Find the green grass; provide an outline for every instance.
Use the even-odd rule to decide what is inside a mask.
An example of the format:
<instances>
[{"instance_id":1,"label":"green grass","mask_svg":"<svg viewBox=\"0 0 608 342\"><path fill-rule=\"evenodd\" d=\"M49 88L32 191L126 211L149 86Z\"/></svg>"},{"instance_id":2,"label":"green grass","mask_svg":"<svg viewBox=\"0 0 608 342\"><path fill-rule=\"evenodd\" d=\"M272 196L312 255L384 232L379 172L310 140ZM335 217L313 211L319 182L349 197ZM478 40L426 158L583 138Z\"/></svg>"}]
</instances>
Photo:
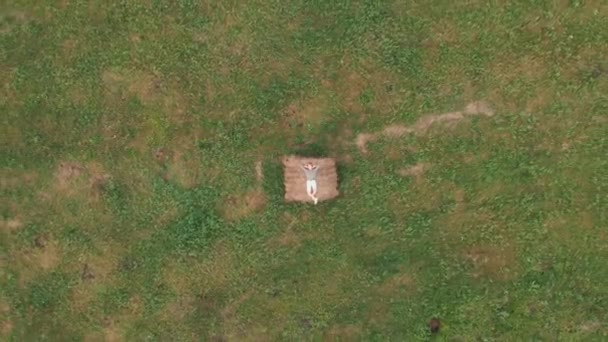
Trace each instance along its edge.
<instances>
[{"instance_id":1,"label":"green grass","mask_svg":"<svg viewBox=\"0 0 608 342\"><path fill-rule=\"evenodd\" d=\"M608 8L600 1L434 1L407 3L396 1L248 1L136 1L109 3L76 1L18 1L0 7L0 193L0 339L5 340L311 340L604 340L608 335L608 272L606 268L608 237L608 120ZM317 206L284 204L280 156L290 153L334 156L340 161L340 198ZM369 154L360 153L355 143L357 134L379 131L391 124L411 125L424 115L459 110L476 99L489 102L496 115L464 118L452 127L436 124L427 133L369 142ZM418 177L400 177L399 171L421 162L428 166ZM436 338L428 332L426 321L438 316L444 325ZM256 180L255 162L263 161L264 180Z\"/></svg>"}]
</instances>

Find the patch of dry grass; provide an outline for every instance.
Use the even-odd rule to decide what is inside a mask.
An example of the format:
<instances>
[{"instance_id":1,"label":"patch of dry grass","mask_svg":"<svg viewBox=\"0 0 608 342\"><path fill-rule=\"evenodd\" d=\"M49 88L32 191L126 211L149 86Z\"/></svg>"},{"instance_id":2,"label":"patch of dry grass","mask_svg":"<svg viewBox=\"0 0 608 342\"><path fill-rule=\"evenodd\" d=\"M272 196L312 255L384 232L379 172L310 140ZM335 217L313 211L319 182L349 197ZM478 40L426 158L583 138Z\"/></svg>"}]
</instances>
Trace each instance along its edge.
<instances>
[{"instance_id":1,"label":"patch of dry grass","mask_svg":"<svg viewBox=\"0 0 608 342\"><path fill-rule=\"evenodd\" d=\"M465 260L471 264L473 268L470 275L474 278L487 278L499 281L506 281L516 278L518 266L516 255L516 251L514 247L510 245L495 246L484 244L470 247L463 256Z\"/></svg>"},{"instance_id":2,"label":"patch of dry grass","mask_svg":"<svg viewBox=\"0 0 608 342\"><path fill-rule=\"evenodd\" d=\"M28 248L24 247L19 250L15 250L11 252L12 267L23 270L19 275L18 284L23 287L27 286L30 282L41 274L48 273L57 267L62 261L62 252L61 247L56 240L42 236L36 239L35 246Z\"/></svg>"},{"instance_id":3,"label":"patch of dry grass","mask_svg":"<svg viewBox=\"0 0 608 342\"><path fill-rule=\"evenodd\" d=\"M90 311L91 306L97 298L97 295L105 289L117 284L119 263L121 259L126 253L125 247L116 244L106 243L96 245L96 252L83 255L76 261L72 262L66 267L79 276L79 280L73 288L71 292L70 303L72 310L84 314Z\"/></svg>"},{"instance_id":4,"label":"patch of dry grass","mask_svg":"<svg viewBox=\"0 0 608 342\"><path fill-rule=\"evenodd\" d=\"M4 298L0 297L0 313L3 317L0 321L0 334L4 339L9 337L13 329L13 323L10 318L11 316L11 309L9 305Z\"/></svg>"}]
</instances>

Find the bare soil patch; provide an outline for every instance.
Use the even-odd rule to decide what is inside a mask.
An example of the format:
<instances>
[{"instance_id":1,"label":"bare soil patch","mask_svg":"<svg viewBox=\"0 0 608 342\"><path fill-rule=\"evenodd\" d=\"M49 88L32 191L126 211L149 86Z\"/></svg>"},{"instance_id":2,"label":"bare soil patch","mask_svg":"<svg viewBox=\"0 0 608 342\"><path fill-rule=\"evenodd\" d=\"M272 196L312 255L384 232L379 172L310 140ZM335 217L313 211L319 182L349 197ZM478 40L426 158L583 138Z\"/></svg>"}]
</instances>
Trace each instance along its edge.
<instances>
[{"instance_id":1,"label":"bare soil patch","mask_svg":"<svg viewBox=\"0 0 608 342\"><path fill-rule=\"evenodd\" d=\"M13 329L13 324L11 320L7 320L3 322L0 329L0 335L5 337L9 336Z\"/></svg>"},{"instance_id":2,"label":"bare soil patch","mask_svg":"<svg viewBox=\"0 0 608 342\"><path fill-rule=\"evenodd\" d=\"M100 196L103 192L111 177L105 170L103 166L99 163L95 162L87 163L87 173L89 186L94 196Z\"/></svg>"},{"instance_id":3,"label":"bare soil patch","mask_svg":"<svg viewBox=\"0 0 608 342\"><path fill-rule=\"evenodd\" d=\"M11 310L10 305L3 300L5 299L2 299L0 303L0 316L2 316L3 321L0 325L0 336L6 337L9 336L13 329L13 324L9 317Z\"/></svg>"},{"instance_id":4,"label":"bare soil patch","mask_svg":"<svg viewBox=\"0 0 608 342\"><path fill-rule=\"evenodd\" d=\"M64 40L61 44L61 51L64 58L68 61L73 57L76 50L77 50L79 41L75 38L69 38Z\"/></svg>"},{"instance_id":5,"label":"bare soil patch","mask_svg":"<svg viewBox=\"0 0 608 342\"><path fill-rule=\"evenodd\" d=\"M103 191L104 187L110 179L110 175L106 173L102 165L96 162L91 162L84 164L77 162L61 162L56 169L55 176L54 193L58 193L66 196L70 196L79 193L83 194L88 193L92 198L96 198Z\"/></svg>"},{"instance_id":6,"label":"bare soil patch","mask_svg":"<svg viewBox=\"0 0 608 342\"><path fill-rule=\"evenodd\" d=\"M60 259L60 252L58 247L56 243L50 242L45 245L42 250L38 255L39 264L44 271L49 270L55 267L58 263Z\"/></svg>"},{"instance_id":7,"label":"bare soil patch","mask_svg":"<svg viewBox=\"0 0 608 342\"><path fill-rule=\"evenodd\" d=\"M31 14L24 11L13 9L5 9L0 14L0 34L4 34L10 32L18 26L23 25L29 22L32 18Z\"/></svg>"},{"instance_id":8,"label":"bare soil patch","mask_svg":"<svg viewBox=\"0 0 608 342\"><path fill-rule=\"evenodd\" d=\"M367 148L367 144L376 140L383 136L389 138L399 138L408 134L425 134L433 125L440 124L446 125L449 127L468 116L481 115L490 117L494 115L494 112L486 102L480 101L476 101L468 104L462 111L451 112L439 114L426 115L422 117L411 126L399 125L392 125L385 127L382 131L374 133L362 133L357 136L355 142L361 153L365 154L369 153Z\"/></svg>"},{"instance_id":9,"label":"bare soil patch","mask_svg":"<svg viewBox=\"0 0 608 342\"><path fill-rule=\"evenodd\" d=\"M199 271L198 273L199 266L197 263L192 265L192 270L184 270L182 265L176 262L168 262L166 266L164 267L162 272L164 281L172 290L179 294L183 296L192 295L191 287L193 284L194 278L198 277Z\"/></svg>"},{"instance_id":10,"label":"bare soil patch","mask_svg":"<svg viewBox=\"0 0 608 342\"><path fill-rule=\"evenodd\" d=\"M78 259L73 261L67 268L71 272L80 274L80 281L72 287L70 299L70 307L77 312L84 312L89 308L90 303L94 301L99 291L112 285L115 280L115 272L120 260L124 255L125 251L123 247L119 245L111 245L106 243L95 246L98 252L92 255L85 255Z\"/></svg>"},{"instance_id":11,"label":"bare soil patch","mask_svg":"<svg viewBox=\"0 0 608 342\"><path fill-rule=\"evenodd\" d=\"M103 324L103 329L102 333L104 342L113 342L124 341L123 330L135 321L141 317L144 305L142 299L138 296L132 296L130 299L126 307L121 312L114 316L105 318ZM90 340L99 340L99 336L91 336Z\"/></svg>"},{"instance_id":12,"label":"bare soil patch","mask_svg":"<svg viewBox=\"0 0 608 342\"><path fill-rule=\"evenodd\" d=\"M374 134L370 133L362 133L357 136L355 143L359 149L361 153L366 154L369 152L367 148L367 144L374 141L378 140L378 136Z\"/></svg>"},{"instance_id":13,"label":"bare soil patch","mask_svg":"<svg viewBox=\"0 0 608 342\"><path fill-rule=\"evenodd\" d=\"M254 168L255 170L256 180L260 187L264 179L263 170L263 166L262 161L256 161Z\"/></svg>"},{"instance_id":14,"label":"bare soil patch","mask_svg":"<svg viewBox=\"0 0 608 342\"><path fill-rule=\"evenodd\" d=\"M465 203L466 195L465 190L461 188L458 188L454 190L453 195L455 203L456 204L455 211L459 212L463 211L465 207Z\"/></svg>"},{"instance_id":15,"label":"bare soil patch","mask_svg":"<svg viewBox=\"0 0 608 342\"><path fill-rule=\"evenodd\" d=\"M158 92L162 92L157 96L162 97L162 106L166 114L171 122L177 125L188 125L192 123L194 118L192 114L189 111L191 100L175 81L171 81L163 85L163 88Z\"/></svg>"},{"instance_id":16,"label":"bare soil patch","mask_svg":"<svg viewBox=\"0 0 608 342\"><path fill-rule=\"evenodd\" d=\"M459 38L459 31L458 26L453 20L444 18L434 24L431 29L433 33L428 36L435 42L436 45L440 45L443 43L451 44L452 45L458 42Z\"/></svg>"},{"instance_id":17,"label":"bare soil patch","mask_svg":"<svg viewBox=\"0 0 608 342\"><path fill-rule=\"evenodd\" d=\"M602 323L598 321L587 321L579 326L579 330L584 333L592 333L597 331L602 328Z\"/></svg>"},{"instance_id":18,"label":"bare soil patch","mask_svg":"<svg viewBox=\"0 0 608 342\"><path fill-rule=\"evenodd\" d=\"M60 252L58 244L54 240L42 235L35 238L34 244L35 248L24 251L23 255L26 261L33 266L37 266L44 271L50 270L56 266L60 259Z\"/></svg>"},{"instance_id":19,"label":"bare soil patch","mask_svg":"<svg viewBox=\"0 0 608 342\"><path fill-rule=\"evenodd\" d=\"M26 249L16 250L12 252L10 257L16 268L20 268L18 283L23 286L39 275L40 273L49 271L55 268L61 260L61 250L56 242L46 237L38 237L34 242L34 247Z\"/></svg>"},{"instance_id":20,"label":"bare soil patch","mask_svg":"<svg viewBox=\"0 0 608 342\"><path fill-rule=\"evenodd\" d=\"M167 321L177 322L181 321L194 311L195 307L195 299L193 296L186 294L180 294L178 299L174 301L169 303L165 306L160 314L160 317Z\"/></svg>"},{"instance_id":21,"label":"bare soil patch","mask_svg":"<svg viewBox=\"0 0 608 342\"><path fill-rule=\"evenodd\" d=\"M402 290L415 291L416 285L416 281L412 274L400 273L384 281L378 289L379 293L383 295L388 296L394 295L398 292Z\"/></svg>"},{"instance_id":22,"label":"bare soil patch","mask_svg":"<svg viewBox=\"0 0 608 342\"><path fill-rule=\"evenodd\" d=\"M504 245L500 247L489 245L479 245L468 248L463 257L473 266L472 275L475 278L489 278L495 280L499 280L503 281L511 279L515 274L515 269L517 265L515 250L511 245Z\"/></svg>"},{"instance_id":23,"label":"bare soil patch","mask_svg":"<svg viewBox=\"0 0 608 342\"><path fill-rule=\"evenodd\" d=\"M404 177L413 177L418 178L422 176L423 174L430 166L428 163L419 163L417 164L412 166L408 168L404 168L397 170L397 174Z\"/></svg>"},{"instance_id":24,"label":"bare soil patch","mask_svg":"<svg viewBox=\"0 0 608 342\"><path fill-rule=\"evenodd\" d=\"M24 225L21 219L17 218L10 218L8 219L2 219L0 222L0 226L3 230L8 232L12 232L19 229Z\"/></svg>"},{"instance_id":25,"label":"bare soil patch","mask_svg":"<svg viewBox=\"0 0 608 342\"><path fill-rule=\"evenodd\" d=\"M82 164L75 162L61 162L58 167L55 174L57 183L57 186L61 189L66 188L72 179L79 177L84 171L84 167Z\"/></svg>"},{"instance_id":26,"label":"bare soil patch","mask_svg":"<svg viewBox=\"0 0 608 342\"><path fill-rule=\"evenodd\" d=\"M115 323L110 323L104 330L104 341L107 342L118 342L122 340L122 335L118 327Z\"/></svg>"},{"instance_id":27,"label":"bare soil patch","mask_svg":"<svg viewBox=\"0 0 608 342\"><path fill-rule=\"evenodd\" d=\"M404 136L402 135L408 134L414 132L414 129L412 128L400 125L392 125L384 128L385 129L381 132L387 137L394 138L398 138Z\"/></svg>"}]
</instances>

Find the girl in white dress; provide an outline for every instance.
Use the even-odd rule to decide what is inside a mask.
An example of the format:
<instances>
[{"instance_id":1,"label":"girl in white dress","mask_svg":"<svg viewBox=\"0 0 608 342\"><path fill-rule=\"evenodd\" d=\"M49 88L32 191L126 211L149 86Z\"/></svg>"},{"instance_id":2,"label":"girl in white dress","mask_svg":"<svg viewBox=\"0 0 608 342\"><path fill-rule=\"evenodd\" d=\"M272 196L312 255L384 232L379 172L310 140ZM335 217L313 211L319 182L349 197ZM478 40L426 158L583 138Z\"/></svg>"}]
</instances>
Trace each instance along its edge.
<instances>
[{"instance_id":1,"label":"girl in white dress","mask_svg":"<svg viewBox=\"0 0 608 342\"><path fill-rule=\"evenodd\" d=\"M315 205L318 203L318 198L316 197L317 189L317 183L316 178L319 168L318 166L310 162L309 162L300 167L304 170L307 179L306 184L306 189L309 196L313 201Z\"/></svg>"}]
</instances>

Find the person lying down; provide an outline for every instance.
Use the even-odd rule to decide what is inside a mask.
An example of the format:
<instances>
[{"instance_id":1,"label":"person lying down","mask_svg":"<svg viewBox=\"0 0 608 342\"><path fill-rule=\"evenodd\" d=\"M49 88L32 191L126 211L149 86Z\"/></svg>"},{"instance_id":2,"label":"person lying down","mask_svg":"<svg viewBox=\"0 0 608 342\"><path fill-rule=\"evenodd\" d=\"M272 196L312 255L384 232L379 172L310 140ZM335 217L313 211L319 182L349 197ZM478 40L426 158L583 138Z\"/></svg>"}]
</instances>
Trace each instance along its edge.
<instances>
[{"instance_id":1,"label":"person lying down","mask_svg":"<svg viewBox=\"0 0 608 342\"><path fill-rule=\"evenodd\" d=\"M318 203L318 198L316 197L317 189L317 183L316 179L319 168L318 165L314 165L312 162L308 162L300 167L304 170L306 177L306 190L308 195L313 201L315 205Z\"/></svg>"}]
</instances>

